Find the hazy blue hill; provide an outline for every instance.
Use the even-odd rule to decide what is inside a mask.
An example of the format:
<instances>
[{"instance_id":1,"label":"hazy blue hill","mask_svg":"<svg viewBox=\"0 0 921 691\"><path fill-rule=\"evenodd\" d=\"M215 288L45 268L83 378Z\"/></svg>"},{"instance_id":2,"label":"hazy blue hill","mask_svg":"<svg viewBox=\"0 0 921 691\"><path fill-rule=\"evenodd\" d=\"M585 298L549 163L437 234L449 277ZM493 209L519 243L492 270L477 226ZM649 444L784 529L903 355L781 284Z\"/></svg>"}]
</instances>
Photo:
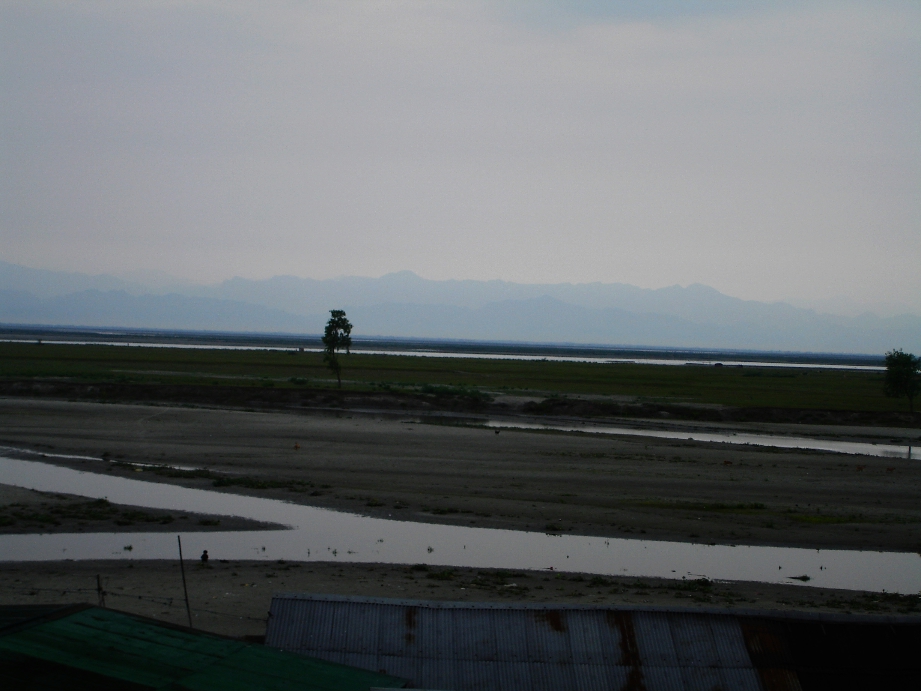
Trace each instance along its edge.
<instances>
[{"instance_id":1,"label":"hazy blue hill","mask_svg":"<svg viewBox=\"0 0 921 691\"><path fill-rule=\"evenodd\" d=\"M42 298L73 293L85 290L126 290L130 292L146 292L144 286L108 275L91 275L73 272L63 272L35 269L0 261L0 290L27 292Z\"/></svg>"},{"instance_id":2,"label":"hazy blue hill","mask_svg":"<svg viewBox=\"0 0 921 691\"><path fill-rule=\"evenodd\" d=\"M921 317L907 315L883 318L872 314L850 317L828 315L786 304L740 300L701 284L649 290L619 283L553 284L519 284L502 281L431 281L405 270L378 278L346 277L319 281L282 275L266 280L234 278L215 285L183 285L177 281L172 293L162 294L169 277L156 277L159 283L149 288L114 277L37 270L0 262L0 322L42 324L321 333L330 308L345 308L356 327L356 335L586 343L649 346L794 350L866 353L881 353L894 347L921 352Z\"/></svg>"},{"instance_id":3,"label":"hazy blue hill","mask_svg":"<svg viewBox=\"0 0 921 691\"><path fill-rule=\"evenodd\" d=\"M0 289L0 322L13 323L29 323L34 317L42 312L43 306L43 300L30 293L23 291Z\"/></svg>"},{"instance_id":4,"label":"hazy blue hill","mask_svg":"<svg viewBox=\"0 0 921 691\"><path fill-rule=\"evenodd\" d=\"M175 294L165 295L132 295L124 291L87 290L67 295L42 299L25 292L0 291L0 322L7 323L108 327L281 332L302 333L322 331L322 322L313 323L309 318L255 305L232 301L192 297Z\"/></svg>"},{"instance_id":5,"label":"hazy blue hill","mask_svg":"<svg viewBox=\"0 0 921 691\"><path fill-rule=\"evenodd\" d=\"M344 277L320 281L287 276L282 276L260 281L238 278L231 279L215 286L201 287L197 295L240 300L270 305L296 312L311 312L324 309L331 304L370 305L378 303L405 303L458 306L476 308L491 302L530 299L547 295L569 303L592 307L616 306L618 302L630 301L629 295L645 292L638 288L624 284L519 284L496 280L490 281L453 280L437 281L424 279L409 271L386 274L382 278Z\"/></svg>"},{"instance_id":6,"label":"hazy blue hill","mask_svg":"<svg viewBox=\"0 0 921 691\"><path fill-rule=\"evenodd\" d=\"M197 290L198 295L262 304L300 314L319 312L331 305L370 306L383 303L452 306L477 309L491 303L528 300L549 297L567 304L596 309L618 309L630 312L670 315L698 323L731 324L743 320L783 324L811 322L816 316L811 310L795 308L784 303L760 303L727 296L708 286L694 284L687 287L675 286L652 290L619 283L557 284L519 284L501 281L436 281L424 279L408 271L385 275L379 279L348 277L321 281L282 276L260 281L237 278Z\"/></svg>"},{"instance_id":7,"label":"hazy blue hill","mask_svg":"<svg viewBox=\"0 0 921 691\"><path fill-rule=\"evenodd\" d=\"M804 319L783 326L755 320L723 324L699 323L667 314L640 314L616 308L596 309L575 306L546 296L527 300L491 303L475 309L465 307L390 303L371 306L347 306L348 314L363 335L415 336L421 337L660 346L668 347L725 348L830 352L881 353L894 347L921 349L921 319L914 318L914 325L904 325L897 320L881 320L875 329L866 329L817 318L810 323Z\"/></svg>"}]
</instances>

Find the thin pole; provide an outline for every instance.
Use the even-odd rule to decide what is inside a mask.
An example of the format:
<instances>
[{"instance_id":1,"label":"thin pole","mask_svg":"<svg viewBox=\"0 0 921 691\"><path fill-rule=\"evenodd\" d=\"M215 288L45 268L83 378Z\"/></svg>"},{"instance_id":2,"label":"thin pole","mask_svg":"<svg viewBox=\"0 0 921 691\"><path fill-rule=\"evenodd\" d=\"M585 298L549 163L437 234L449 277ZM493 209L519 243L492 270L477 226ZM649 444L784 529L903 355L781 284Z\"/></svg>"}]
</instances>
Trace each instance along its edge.
<instances>
[{"instance_id":1,"label":"thin pole","mask_svg":"<svg viewBox=\"0 0 921 691\"><path fill-rule=\"evenodd\" d=\"M99 606L105 608L105 592L102 586L101 579L101 575L97 574L96 578L97 582L97 590Z\"/></svg>"},{"instance_id":2,"label":"thin pole","mask_svg":"<svg viewBox=\"0 0 921 691\"><path fill-rule=\"evenodd\" d=\"M177 534L177 538L179 549L179 554L183 585L185 597L185 601L190 629L194 628L193 626L190 608L183 561L181 543L181 537Z\"/></svg>"}]
</instances>

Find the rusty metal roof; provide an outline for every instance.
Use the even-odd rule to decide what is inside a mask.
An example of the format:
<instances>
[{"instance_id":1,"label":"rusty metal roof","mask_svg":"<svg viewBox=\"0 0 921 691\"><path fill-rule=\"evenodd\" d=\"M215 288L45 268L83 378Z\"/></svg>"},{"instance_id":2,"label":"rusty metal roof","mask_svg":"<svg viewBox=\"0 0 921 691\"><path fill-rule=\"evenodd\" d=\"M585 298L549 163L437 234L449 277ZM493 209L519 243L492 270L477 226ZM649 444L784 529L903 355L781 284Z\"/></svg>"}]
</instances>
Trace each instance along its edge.
<instances>
[{"instance_id":1,"label":"rusty metal roof","mask_svg":"<svg viewBox=\"0 0 921 691\"><path fill-rule=\"evenodd\" d=\"M457 691L595 689L669 690L858 688L880 684L892 688L921 688L921 618L865 618L706 611L492 603L450 603L283 593L273 598L266 639L269 646L409 679L411 687Z\"/></svg>"}]
</instances>

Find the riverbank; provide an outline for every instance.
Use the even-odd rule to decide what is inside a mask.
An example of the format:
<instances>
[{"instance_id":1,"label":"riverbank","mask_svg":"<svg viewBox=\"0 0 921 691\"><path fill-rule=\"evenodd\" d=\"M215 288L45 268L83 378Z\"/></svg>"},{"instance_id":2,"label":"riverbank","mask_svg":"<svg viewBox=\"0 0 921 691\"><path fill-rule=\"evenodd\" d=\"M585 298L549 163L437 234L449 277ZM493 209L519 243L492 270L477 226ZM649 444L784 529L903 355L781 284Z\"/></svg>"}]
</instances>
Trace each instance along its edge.
<instances>
[{"instance_id":1,"label":"riverbank","mask_svg":"<svg viewBox=\"0 0 921 691\"><path fill-rule=\"evenodd\" d=\"M921 508L917 505L921 468L917 461L808 451L648 438L592 435L425 424L412 415L231 410L0 398L1 443L47 454L42 460L89 471L198 488L264 497L392 519L545 532L711 543L900 551L921 551ZM798 426L758 424L757 432L803 434ZM51 454L73 454L106 460L66 459ZM853 429L855 438L867 438L871 430ZM875 429L877 440L892 441Z\"/></svg>"},{"instance_id":2,"label":"riverbank","mask_svg":"<svg viewBox=\"0 0 921 691\"><path fill-rule=\"evenodd\" d=\"M301 376L273 377L226 373L223 368L213 373L146 369L142 373L159 381L142 383L127 381L141 372L124 368L108 373L119 381L86 381L88 373L76 378L0 379L0 396L112 403L136 403L175 406L199 406L268 411L315 410L414 412L431 415L496 415L563 416L597 420L616 418L639 420L660 418L715 423L851 426L897 428L907 435L921 427L921 414L894 409L894 400L881 397L881 377L878 373L749 371L727 389L712 380L714 368L689 367L685 368L618 365L606 372L595 365L575 376L575 391L561 372L550 378L538 371L508 380L502 372L482 373L459 385L421 382L471 374L471 363L457 360L445 371L401 371L402 383L379 383L373 379L345 380L346 389L331 389L329 379L309 380ZM370 378L392 374L373 369L359 373ZM646 384L623 389L624 380L642 379ZM611 378L612 372L622 376L627 368L635 371L632 376ZM811 384L830 376L832 380L817 388ZM654 371L667 376L646 381ZM391 363L419 358L388 358ZM790 391L787 380L799 382ZM870 408L860 407L872 400Z\"/></svg>"},{"instance_id":3,"label":"riverbank","mask_svg":"<svg viewBox=\"0 0 921 691\"><path fill-rule=\"evenodd\" d=\"M501 570L320 562L211 561L206 565L186 563L186 576L194 627L235 637L264 635L271 594L279 592L301 592L427 600L563 603L593 605L626 605L658 607L708 608L921 615L921 597L825 589L795 585L609 577L540 571ZM23 604L83 602L98 603L97 574L104 589L106 606L182 625L188 624L178 561L115 562L111 561L52 562L0 564L0 599L5 604Z\"/></svg>"}]
</instances>

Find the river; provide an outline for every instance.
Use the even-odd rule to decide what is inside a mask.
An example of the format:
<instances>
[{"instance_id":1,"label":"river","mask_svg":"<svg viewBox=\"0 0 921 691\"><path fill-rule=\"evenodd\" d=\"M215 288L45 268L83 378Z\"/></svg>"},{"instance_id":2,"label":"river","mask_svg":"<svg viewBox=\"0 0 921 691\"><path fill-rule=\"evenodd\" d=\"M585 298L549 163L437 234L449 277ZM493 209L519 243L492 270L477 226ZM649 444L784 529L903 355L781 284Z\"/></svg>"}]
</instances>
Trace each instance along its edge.
<instances>
[{"instance_id":1,"label":"river","mask_svg":"<svg viewBox=\"0 0 921 691\"><path fill-rule=\"evenodd\" d=\"M286 529L253 531L185 533L182 541L191 555L207 549L214 559L369 562L512 569L537 569L626 576L753 581L881 592L916 593L921 589L921 558L918 554L848 550L809 549L765 546L736 546L569 535L464 527L374 518L274 500L195 489L86 472L39 462L0 457L0 478L7 484L43 491L76 494L140 507L236 516L282 524ZM176 533L110 533L0 535L0 561L30 561L106 559L175 559Z\"/></svg>"}]
</instances>

